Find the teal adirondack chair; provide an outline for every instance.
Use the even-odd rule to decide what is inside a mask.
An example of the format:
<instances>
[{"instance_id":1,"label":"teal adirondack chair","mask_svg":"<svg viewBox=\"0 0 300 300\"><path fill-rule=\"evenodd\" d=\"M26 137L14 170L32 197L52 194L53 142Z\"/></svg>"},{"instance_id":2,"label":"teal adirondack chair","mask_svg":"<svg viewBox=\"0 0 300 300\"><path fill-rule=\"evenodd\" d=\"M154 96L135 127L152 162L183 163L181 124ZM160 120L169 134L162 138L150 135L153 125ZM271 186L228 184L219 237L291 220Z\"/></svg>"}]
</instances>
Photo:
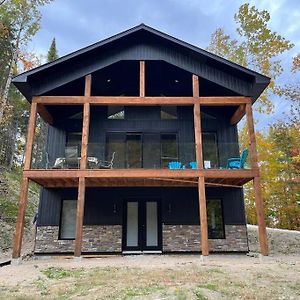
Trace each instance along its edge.
<instances>
[{"instance_id":1,"label":"teal adirondack chair","mask_svg":"<svg viewBox=\"0 0 300 300\"><path fill-rule=\"evenodd\" d=\"M249 151L248 149L244 149L242 152L241 156L238 158L229 158L227 162L227 168L230 169L243 169L247 158L249 153Z\"/></svg>"}]
</instances>

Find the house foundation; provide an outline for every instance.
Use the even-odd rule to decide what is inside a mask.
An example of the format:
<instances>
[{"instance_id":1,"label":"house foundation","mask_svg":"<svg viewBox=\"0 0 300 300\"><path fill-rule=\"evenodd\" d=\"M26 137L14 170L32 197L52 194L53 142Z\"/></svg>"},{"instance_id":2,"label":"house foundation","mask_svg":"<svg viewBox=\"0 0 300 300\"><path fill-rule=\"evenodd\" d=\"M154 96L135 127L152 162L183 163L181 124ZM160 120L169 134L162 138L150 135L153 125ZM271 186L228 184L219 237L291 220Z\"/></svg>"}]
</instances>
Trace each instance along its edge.
<instances>
[{"instance_id":1,"label":"house foundation","mask_svg":"<svg viewBox=\"0 0 300 300\"><path fill-rule=\"evenodd\" d=\"M122 250L122 225L94 225L92 226L83 226L83 233L82 252L97 253L97 252L120 253ZM200 225L162 225L163 252L199 252L201 249ZM36 235L35 254L60 253L74 252L74 240L59 240L59 226L38 226ZM247 230L245 225L225 225L225 239L209 239L209 250L213 252L248 252Z\"/></svg>"}]
</instances>

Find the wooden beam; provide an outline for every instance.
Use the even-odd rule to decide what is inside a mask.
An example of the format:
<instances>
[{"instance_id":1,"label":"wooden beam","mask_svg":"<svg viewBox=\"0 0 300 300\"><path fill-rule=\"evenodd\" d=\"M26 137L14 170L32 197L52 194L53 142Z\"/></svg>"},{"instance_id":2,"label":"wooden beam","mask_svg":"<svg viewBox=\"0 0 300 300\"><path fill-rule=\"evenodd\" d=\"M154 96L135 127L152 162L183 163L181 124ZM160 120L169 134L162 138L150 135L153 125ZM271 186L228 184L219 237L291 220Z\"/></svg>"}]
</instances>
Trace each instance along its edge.
<instances>
[{"instance_id":1,"label":"wooden beam","mask_svg":"<svg viewBox=\"0 0 300 300\"><path fill-rule=\"evenodd\" d=\"M46 122L51 125L53 125L53 121L54 121L52 116L49 112L47 108L43 104L39 103L37 107L37 110L42 119Z\"/></svg>"},{"instance_id":2,"label":"wooden beam","mask_svg":"<svg viewBox=\"0 0 300 300\"><path fill-rule=\"evenodd\" d=\"M28 170L23 172L25 176L33 180L36 178L46 179L57 178L77 178L82 177L91 178L95 177L96 178L186 178L197 178L202 176L206 178L248 178L251 180L258 175L258 172L254 170L244 169L239 169L231 170L227 169L223 170L212 170L202 169L194 170L190 169L180 170L158 169L97 169L75 170L53 169L37 169L33 170Z\"/></svg>"},{"instance_id":3,"label":"wooden beam","mask_svg":"<svg viewBox=\"0 0 300 300\"><path fill-rule=\"evenodd\" d=\"M265 256L269 255L268 254L268 245L266 227L264 210L262 196L261 185L260 178L259 176L254 178L253 182L254 186L255 200L257 219L258 225L258 231L259 239L261 254Z\"/></svg>"},{"instance_id":4,"label":"wooden beam","mask_svg":"<svg viewBox=\"0 0 300 300\"><path fill-rule=\"evenodd\" d=\"M84 93L85 97L90 97L91 95L91 90L92 78L91 74L87 75L85 77L85 91Z\"/></svg>"},{"instance_id":5,"label":"wooden beam","mask_svg":"<svg viewBox=\"0 0 300 300\"><path fill-rule=\"evenodd\" d=\"M76 257L80 257L81 255L82 242L83 224L84 213L85 193L85 179L86 178L83 177L79 178L78 193L77 207L76 220L76 232L75 243L74 256Z\"/></svg>"},{"instance_id":6,"label":"wooden beam","mask_svg":"<svg viewBox=\"0 0 300 300\"><path fill-rule=\"evenodd\" d=\"M194 107L194 130L195 148L196 160L198 167L198 169L203 169L203 165L202 144L202 140L201 123L201 119L200 104L195 102ZM192 77L192 82L193 96L195 99L200 96L199 95L199 77L193 74Z\"/></svg>"},{"instance_id":7,"label":"wooden beam","mask_svg":"<svg viewBox=\"0 0 300 300\"><path fill-rule=\"evenodd\" d=\"M116 97L112 96L92 96L88 97L84 96L40 96L34 98L32 102L35 103L41 103L47 105L82 105L85 103L89 103L95 105L142 105L146 106L165 105L194 105L195 103L207 106L234 106L242 104L251 103L251 97L242 97L238 96L228 97L130 97L120 96Z\"/></svg>"},{"instance_id":8,"label":"wooden beam","mask_svg":"<svg viewBox=\"0 0 300 300\"><path fill-rule=\"evenodd\" d=\"M28 129L26 146L25 150L24 169L24 170L28 170L31 168L32 154L32 150L34 139L36 123L37 113L37 103L32 103L31 105L31 109L29 118Z\"/></svg>"},{"instance_id":9,"label":"wooden beam","mask_svg":"<svg viewBox=\"0 0 300 300\"><path fill-rule=\"evenodd\" d=\"M249 143L250 149L251 165L252 169L257 169L258 167L258 162L257 164L258 159L257 158L256 143L256 139L255 134L253 117L252 106L249 104L247 104L246 107L247 127L248 127Z\"/></svg>"},{"instance_id":10,"label":"wooden beam","mask_svg":"<svg viewBox=\"0 0 300 300\"><path fill-rule=\"evenodd\" d=\"M208 235L207 216L206 201L205 186L204 177L199 177L198 182L199 205L200 226L201 228L201 247L202 255L204 256L208 256L209 252L208 247Z\"/></svg>"},{"instance_id":11,"label":"wooden beam","mask_svg":"<svg viewBox=\"0 0 300 300\"><path fill-rule=\"evenodd\" d=\"M23 176L22 180L20 194L18 207L18 211L16 225L16 229L14 238L13 251L12 258L16 259L20 257L21 253L21 249L23 236L24 228L25 215L27 203L28 193L28 189L29 179Z\"/></svg>"},{"instance_id":12,"label":"wooden beam","mask_svg":"<svg viewBox=\"0 0 300 300\"><path fill-rule=\"evenodd\" d=\"M140 94L139 92L140 97L145 97L145 61L140 61Z\"/></svg>"},{"instance_id":13,"label":"wooden beam","mask_svg":"<svg viewBox=\"0 0 300 300\"><path fill-rule=\"evenodd\" d=\"M197 75L193 74L192 77L192 81L193 97L194 97L198 98L199 96L199 77Z\"/></svg>"},{"instance_id":14,"label":"wooden beam","mask_svg":"<svg viewBox=\"0 0 300 300\"><path fill-rule=\"evenodd\" d=\"M247 121L250 146L251 163L252 169L257 170L257 175L253 178L255 198L256 208L258 227L260 246L262 256L263 255L268 255L268 246L266 228L265 219L262 196L260 178L256 146L256 140L254 126L252 107L251 104L246 104L246 113Z\"/></svg>"},{"instance_id":15,"label":"wooden beam","mask_svg":"<svg viewBox=\"0 0 300 300\"><path fill-rule=\"evenodd\" d=\"M239 106L233 115L230 120L230 124L233 125L237 124L243 117L245 115L246 109L246 105L244 104L240 105Z\"/></svg>"},{"instance_id":16,"label":"wooden beam","mask_svg":"<svg viewBox=\"0 0 300 300\"><path fill-rule=\"evenodd\" d=\"M89 103L85 103L84 105L83 118L82 138L81 152L80 169L86 169L87 165L87 161L88 145L89 132L90 114L90 105Z\"/></svg>"}]
</instances>

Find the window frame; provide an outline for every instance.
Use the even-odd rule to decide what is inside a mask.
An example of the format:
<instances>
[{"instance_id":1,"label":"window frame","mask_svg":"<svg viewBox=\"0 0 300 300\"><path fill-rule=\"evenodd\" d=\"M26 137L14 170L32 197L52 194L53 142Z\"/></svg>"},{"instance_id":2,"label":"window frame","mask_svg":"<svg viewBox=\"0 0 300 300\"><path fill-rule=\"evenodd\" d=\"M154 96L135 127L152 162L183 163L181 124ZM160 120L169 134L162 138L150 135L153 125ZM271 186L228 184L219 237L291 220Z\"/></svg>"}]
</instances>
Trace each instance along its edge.
<instances>
[{"instance_id":1,"label":"window frame","mask_svg":"<svg viewBox=\"0 0 300 300\"><path fill-rule=\"evenodd\" d=\"M76 236L76 213L75 216L75 231L74 238L68 238L62 237L62 219L63 213L64 201L74 201L76 207L77 209L77 199L62 199L61 202L60 214L59 225L58 240L75 240Z\"/></svg>"},{"instance_id":2,"label":"window frame","mask_svg":"<svg viewBox=\"0 0 300 300\"><path fill-rule=\"evenodd\" d=\"M219 167L220 166L220 162L219 149L218 136L217 131L203 131L202 134L202 145L203 161L203 165L204 163L204 159L205 161L204 154L204 138L203 140L204 135L213 134L215 136L216 146L216 159L217 157L216 167L211 167L211 169L215 169ZM204 165L203 166L204 168Z\"/></svg>"},{"instance_id":3,"label":"window frame","mask_svg":"<svg viewBox=\"0 0 300 300\"><path fill-rule=\"evenodd\" d=\"M161 132L160 135L160 164L160 169L163 169L163 164L162 147L162 136L165 135L174 135L176 138L175 143L176 141L176 148L177 154L177 158L174 157L174 161L178 161L180 160L179 145L179 137L177 132Z\"/></svg>"},{"instance_id":4,"label":"window frame","mask_svg":"<svg viewBox=\"0 0 300 300\"><path fill-rule=\"evenodd\" d=\"M224 217L223 200L224 199L218 198L209 198L211 199L207 199L206 203L207 211L207 223L208 235L208 239L214 240L217 239L226 239L225 226ZM211 201L218 201L220 204L221 213L222 221L222 237L218 237L210 236L209 225L210 225L209 222L208 208L209 202L213 202Z\"/></svg>"}]
</instances>

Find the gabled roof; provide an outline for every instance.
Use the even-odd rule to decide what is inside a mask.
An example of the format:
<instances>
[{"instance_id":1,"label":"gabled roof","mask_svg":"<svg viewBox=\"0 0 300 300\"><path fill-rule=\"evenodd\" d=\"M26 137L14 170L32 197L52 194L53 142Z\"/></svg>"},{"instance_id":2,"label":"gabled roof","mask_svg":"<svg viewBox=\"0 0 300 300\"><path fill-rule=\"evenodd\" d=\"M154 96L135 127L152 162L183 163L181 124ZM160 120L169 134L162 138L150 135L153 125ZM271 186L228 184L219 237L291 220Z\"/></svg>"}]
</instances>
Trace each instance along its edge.
<instances>
[{"instance_id":1,"label":"gabled roof","mask_svg":"<svg viewBox=\"0 0 300 300\"><path fill-rule=\"evenodd\" d=\"M164 60L186 70L223 86L245 96L252 96L253 100L256 100L262 92L269 84L270 78L213 54L155 29L144 24L141 24L137 26L96 43L78 50L49 63L44 64L38 67L23 73L13 78L13 82L25 97L30 100L33 95L40 95L60 86L118 61L126 59L147 60Z\"/></svg>"}]
</instances>

